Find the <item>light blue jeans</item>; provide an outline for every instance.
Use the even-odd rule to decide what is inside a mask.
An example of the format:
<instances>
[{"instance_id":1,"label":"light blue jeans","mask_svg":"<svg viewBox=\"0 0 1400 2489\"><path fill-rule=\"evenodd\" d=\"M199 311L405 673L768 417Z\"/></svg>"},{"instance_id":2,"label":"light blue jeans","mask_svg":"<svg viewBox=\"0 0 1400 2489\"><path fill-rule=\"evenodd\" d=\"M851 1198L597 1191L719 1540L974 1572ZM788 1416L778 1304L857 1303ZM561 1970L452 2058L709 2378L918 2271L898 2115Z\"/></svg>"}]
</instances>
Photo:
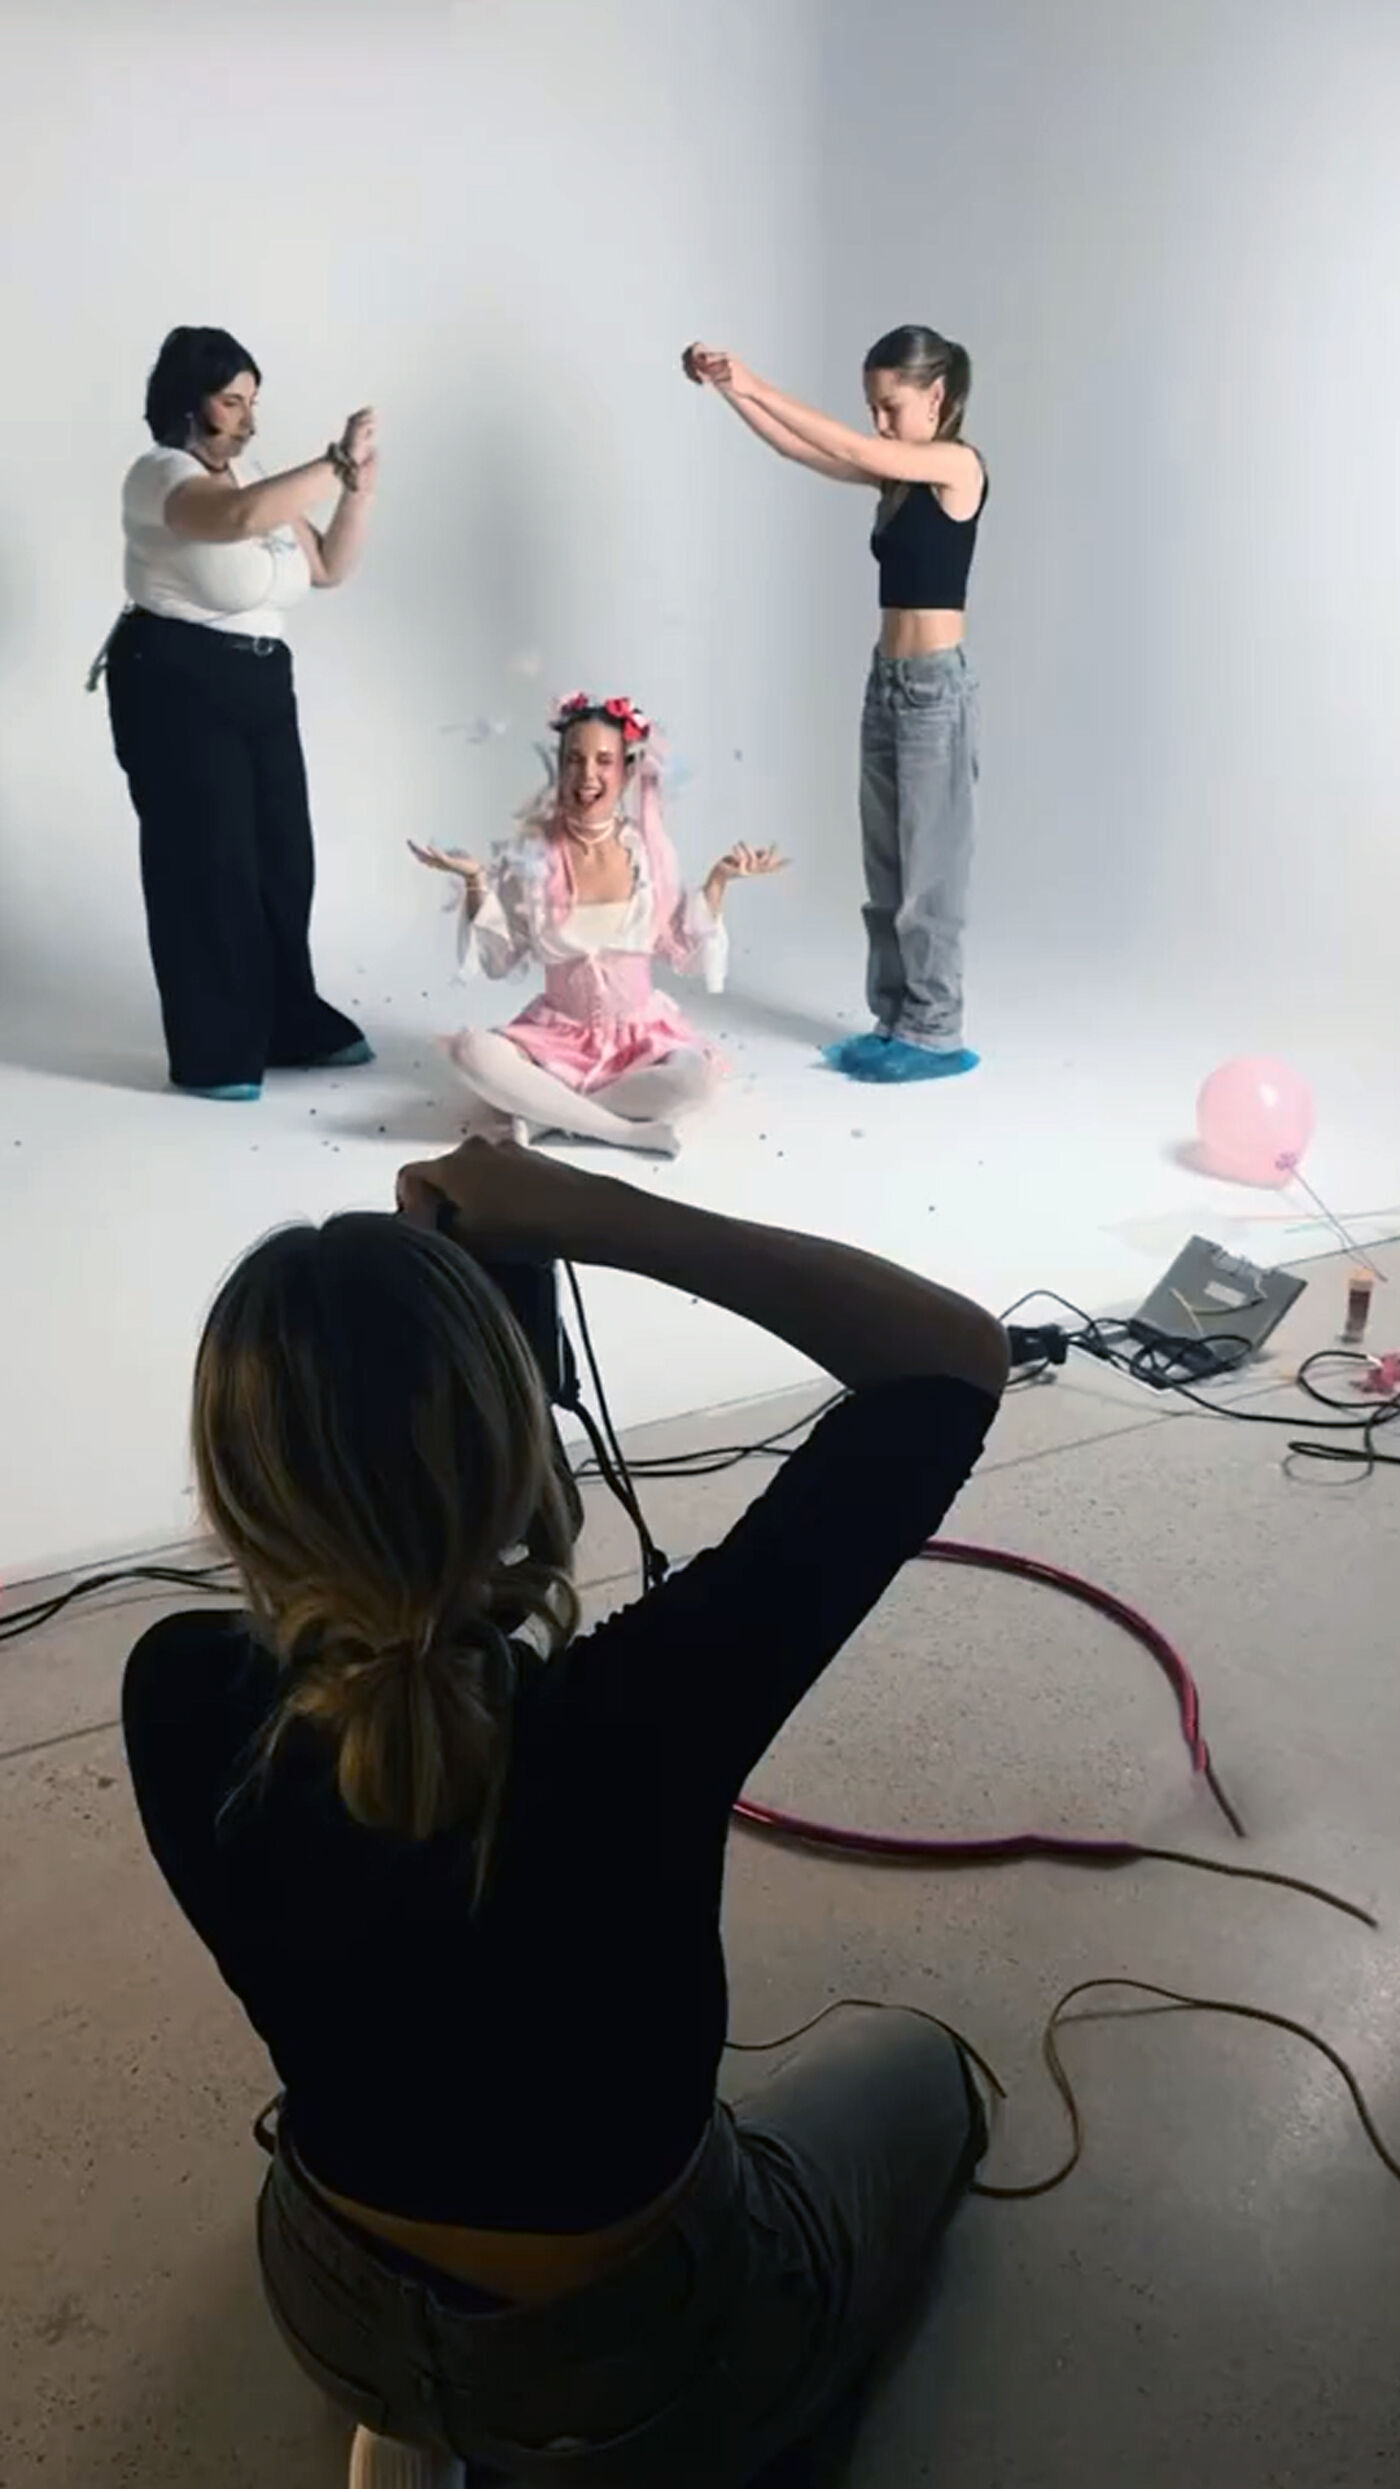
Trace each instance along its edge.
<instances>
[{"instance_id":1,"label":"light blue jeans","mask_svg":"<svg viewBox=\"0 0 1400 2489\"><path fill-rule=\"evenodd\" d=\"M980 700L976 678L963 648L903 659L874 655L862 715L860 801L869 955L866 997L879 1028L909 1043L939 1051L963 1046L963 945L979 772Z\"/></svg>"},{"instance_id":2,"label":"light blue jeans","mask_svg":"<svg viewBox=\"0 0 1400 2489\"><path fill-rule=\"evenodd\" d=\"M273 2315L295 2358L321 2388L372 2432L464 2457L472 2483L575 2489L759 2489L766 2469L798 2443L835 2469L854 2432L865 2395L904 2347L924 2308L935 2250L987 2146L987 2122L959 2042L915 2013L850 2006L811 2033L740 2103L717 2107L705 2145L663 2228L604 2278L540 2308L491 2301L353 2228L312 2188L281 2125L259 2212L260 2261Z\"/></svg>"}]
</instances>

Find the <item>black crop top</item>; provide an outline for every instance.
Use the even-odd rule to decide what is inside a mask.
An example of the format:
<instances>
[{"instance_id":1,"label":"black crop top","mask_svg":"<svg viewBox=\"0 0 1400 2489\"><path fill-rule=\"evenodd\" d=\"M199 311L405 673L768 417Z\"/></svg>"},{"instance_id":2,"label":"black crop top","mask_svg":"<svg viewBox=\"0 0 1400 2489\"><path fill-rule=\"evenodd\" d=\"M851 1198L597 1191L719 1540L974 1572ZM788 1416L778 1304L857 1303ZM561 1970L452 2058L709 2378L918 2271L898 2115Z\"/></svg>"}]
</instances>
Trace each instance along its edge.
<instances>
[{"instance_id":1,"label":"black crop top","mask_svg":"<svg viewBox=\"0 0 1400 2489\"><path fill-rule=\"evenodd\" d=\"M981 496L974 516L964 521L950 519L932 486L910 485L889 519L877 516L870 547L879 565L881 610L965 611L967 584L988 487L984 470Z\"/></svg>"},{"instance_id":2,"label":"black crop top","mask_svg":"<svg viewBox=\"0 0 1400 2489\"><path fill-rule=\"evenodd\" d=\"M909 1379L855 1392L826 1416L726 1538L548 1663L524 1670L516 1698L514 1756L492 1879L473 1915L470 1837L449 1832L420 1843L359 1826L344 1812L315 1732L292 1731L259 1795L226 1805L277 1693L278 1669L236 1613L185 1612L164 1617L133 1648L122 1691L127 1752L146 1837L174 1896L267 2046L284 2089L286 2126L309 2173L350 2200L409 2219L555 2234L603 2229L652 2203L681 2173L709 2123L728 2015L720 1914L730 1807L790 1713L945 1515L974 1468L996 1409L991 1397L958 1381Z\"/></svg>"}]
</instances>

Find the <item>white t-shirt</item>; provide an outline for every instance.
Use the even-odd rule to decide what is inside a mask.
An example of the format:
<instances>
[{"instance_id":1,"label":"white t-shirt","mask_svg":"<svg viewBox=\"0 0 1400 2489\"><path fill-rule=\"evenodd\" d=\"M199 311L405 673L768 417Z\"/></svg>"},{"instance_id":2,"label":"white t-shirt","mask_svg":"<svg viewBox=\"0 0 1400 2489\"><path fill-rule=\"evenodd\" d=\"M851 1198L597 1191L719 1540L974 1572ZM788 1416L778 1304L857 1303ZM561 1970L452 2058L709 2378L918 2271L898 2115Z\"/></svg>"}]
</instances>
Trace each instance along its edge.
<instances>
[{"instance_id":1,"label":"white t-shirt","mask_svg":"<svg viewBox=\"0 0 1400 2489\"><path fill-rule=\"evenodd\" d=\"M206 471L189 451L156 447L138 458L126 477L122 499L125 592L131 603L158 616L252 636L284 637L285 613L311 589L310 565L294 529L285 525L267 536L233 544L196 543L177 534L165 523L165 506L177 486ZM243 459L230 469L239 486L258 480L261 470Z\"/></svg>"}]
</instances>

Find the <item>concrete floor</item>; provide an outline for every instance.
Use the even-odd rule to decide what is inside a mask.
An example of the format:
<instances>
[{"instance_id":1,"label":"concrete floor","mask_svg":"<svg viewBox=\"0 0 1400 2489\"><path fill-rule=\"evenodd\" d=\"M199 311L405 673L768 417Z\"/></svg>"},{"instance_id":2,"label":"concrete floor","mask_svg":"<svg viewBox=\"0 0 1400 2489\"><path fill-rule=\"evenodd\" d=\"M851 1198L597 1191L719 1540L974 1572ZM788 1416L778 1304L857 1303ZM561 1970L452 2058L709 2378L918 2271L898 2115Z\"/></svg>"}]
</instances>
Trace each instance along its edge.
<instances>
[{"instance_id":1,"label":"concrete floor","mask_svg":"<svg viewBox=\"0 0 1400 2489\"><path fill-rule=\"evenodd\" d=\"M1400 2145L1400 1479L1318 1468L1287 1474L1284 1434L1196 1415L1078 1362L1062 1377L1012 1397L954 1533L1078 1568L1146 1610L1180 1645L1197 1676L1215 1759L1253 1834L1247 1857L1333 1886L1378 1911L1377 1935L1306 1899L1165 1866L892 1871L778 1850L739 1833L733 1844L727 1922L736 2039L777 2035L845 1992L922 2002L971 2035L1011 2092L987 2175L1012 2183L1048 2172L1064 2148L1064 2116L1037 2056L1047 2009L1073 1980L1123 1974L1271 2008L1324 2032L1350 2061L1395 2152ZM271 2087L267 2065L143 1853L114 1722L125 1650L162 1601L119 1593L0 1651L1 1993L0 2483L6 2489L338 2488L348 2433L281 2350L259 2300L250 2212L262 2165L248 2126ZM1377 2489L1400 2478L1400 2202L1332 2068L1297 2039L1221 2016L1154 2015L1082 2026L1064 2044L1087 2117L1085 2160L1063 2191L1025 2205L971 2204L953 2230L937 2299L918 2345L868 2418L853 2477L864 2489ZM945 1833L1066 1827L1241 1855L1189 1774L1169 1694L1144 1656L1110 1626L1042 1590L915 1566L785 1732L754 1786L814 1814ZM722 1530L762 1477L754 1463L711 1481L644 1490L659 1542L681 1556ZM1282 1411L1296 1360L1336 1335L1341 1267L1314 1262L1307 1292L1238 1406ZM631 1547L623 1518L592 1488L582 1568L595 1611L632 1595ZM653 1431L636 1448L750 1439L810 1401L808 1395ZM1400 1347L1381 1289L1372 1344Z\"/></svg>"}]
</instances>

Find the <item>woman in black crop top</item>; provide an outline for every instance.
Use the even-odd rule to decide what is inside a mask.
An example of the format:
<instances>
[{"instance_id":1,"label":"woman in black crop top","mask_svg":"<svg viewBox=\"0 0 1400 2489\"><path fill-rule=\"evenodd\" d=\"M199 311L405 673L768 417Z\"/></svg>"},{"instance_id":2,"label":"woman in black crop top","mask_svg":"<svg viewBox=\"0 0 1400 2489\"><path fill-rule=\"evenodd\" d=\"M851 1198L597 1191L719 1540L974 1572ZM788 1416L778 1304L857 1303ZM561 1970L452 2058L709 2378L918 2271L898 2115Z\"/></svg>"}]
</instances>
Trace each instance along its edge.
<instances>
[{"instance_id":1,"label":"woman in black crop top","mask_svg":"<svg viewBox=\"0 0 1400 2489\"><path fill-rule=\"evenodd\" d=\"M861 814L868 952L867 992L876 1025L867 1035L826 1048L826 1060L854 1079L883 1082L944 1078L974 1069L978 1059L964 1044L963 934L975 828L980 729L979 691L963 645L967 584L987 487L981 457L961 436L972 371L966 350L926 328L909 325L880 338L865 358L864 383L876 435L873 440L773 389L727 353L695 344L682 358L689 378L716 388L755 433L781 454L832 480L876 488L879 501L871 542L879 569L882 628L867 684L861 731Z\"/></svg>"},{"instance_id":2,"label":"woman in black crop top","mask_svg":"<svg viewBox=\"0 0 1400 2489\"><path fill-rule=\"evenodd\" d=\"M300 2363L357 2419L353 2489L441 2489L522 2476L545 2489L723 2489L809 2477L791 2457L860 2392L985 2144L986 2126L960 2050L943 2030L908 2013L851 2009L817 2030L737 2109L715 2100L728 2009L719 1915L730 1809L782 1723L946 1513L975 1465L1007 1374L1001 1327L975 1306L858 1251L705 1214L521 1150L478 1143L400 1177L401 1216L355 1215L276 1233L248 1254L216 1298L197 1356L193 1436L204 1508L243 1579L248 1613L168 1615L131 1652L122 1695L127 1750L147 1839L176 1899L265 2042L283 2088L258 2237L272 2311ZM641 1273L766 1326L837 1376L847 1393L728 1536L635 1604L581 1635L543 1394L527 1345L465 1245L492 1262L565 1258Z\"/></svg>"}]
</instances>

